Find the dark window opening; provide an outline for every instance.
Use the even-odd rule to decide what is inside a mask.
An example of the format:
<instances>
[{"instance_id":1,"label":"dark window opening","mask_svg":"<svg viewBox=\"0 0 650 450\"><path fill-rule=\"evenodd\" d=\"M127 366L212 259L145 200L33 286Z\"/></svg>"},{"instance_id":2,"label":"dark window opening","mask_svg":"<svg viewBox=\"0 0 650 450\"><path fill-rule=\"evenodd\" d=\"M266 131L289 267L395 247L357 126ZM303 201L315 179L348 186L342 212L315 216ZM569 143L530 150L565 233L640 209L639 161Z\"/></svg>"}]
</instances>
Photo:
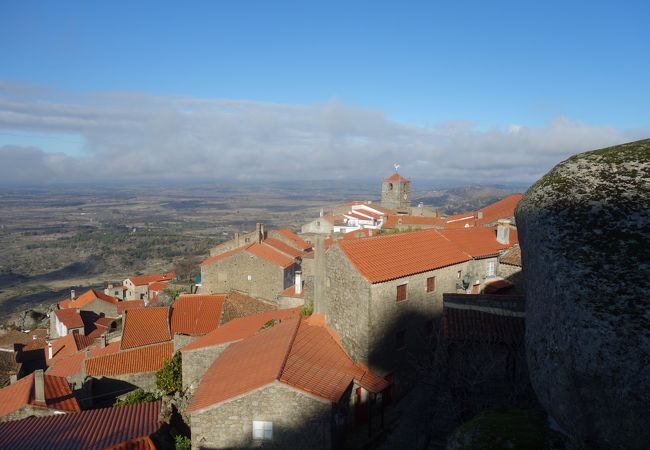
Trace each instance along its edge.
<instances>
[{"instance_id":1,"label":"dark window opening","mask_svg":"<svg viewBox=\"0 0 650 450\"><path fill-rule=\"evenodd\" d=\"M406 300L407 296L407 284L397 285L396 297L396 301L398 302Z\"/></svg>"},{"instance_id":2,"label":"dark window opening","mask_svg":"<svg viewBox=\"0 0 650 450\"><path fill-rule=\"evenodd\" d=\"M431 292L435 291L435 277L436 276L427 278L427 285L426 290L427 292Z\"/></svg>"}]
</instances>

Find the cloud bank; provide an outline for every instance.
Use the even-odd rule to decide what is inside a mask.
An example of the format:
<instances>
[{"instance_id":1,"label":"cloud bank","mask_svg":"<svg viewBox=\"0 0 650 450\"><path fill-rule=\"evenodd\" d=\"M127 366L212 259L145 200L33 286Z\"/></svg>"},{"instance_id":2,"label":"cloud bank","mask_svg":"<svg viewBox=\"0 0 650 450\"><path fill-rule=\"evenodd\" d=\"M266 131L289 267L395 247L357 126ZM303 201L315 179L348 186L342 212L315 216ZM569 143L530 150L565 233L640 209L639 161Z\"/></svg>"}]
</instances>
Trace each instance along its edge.
<instances>
[{"instance_id":1,"label":"cloud bank","mask_svg":"<svg viewBox=\"0 0 650 450\"><path fill-rule=\"evenodd\" d=\"M84 139L82 156L50 153L36 147L0 146L0 176L4 182L34 182L123 180L132 182L139 180L212 181L224 179L256 180L376 179L391 172L393 163L400 163L402 174L415 179L466 180L473 183L532 182L560 161L575 153L643 138L650 130L624 130L606 126L595 126L560 117L539 128L510 124L503 129L477 130L470 122L452 121L428 127L394 121L380 111L346 104L333 100L323 104L301 105L266 103L241 100L214 100L178 97L165 97L123 92L89 93L68 93L0 82L0 130L19 130L23 132L79 134Z\"/></svg>"}]
</instances>

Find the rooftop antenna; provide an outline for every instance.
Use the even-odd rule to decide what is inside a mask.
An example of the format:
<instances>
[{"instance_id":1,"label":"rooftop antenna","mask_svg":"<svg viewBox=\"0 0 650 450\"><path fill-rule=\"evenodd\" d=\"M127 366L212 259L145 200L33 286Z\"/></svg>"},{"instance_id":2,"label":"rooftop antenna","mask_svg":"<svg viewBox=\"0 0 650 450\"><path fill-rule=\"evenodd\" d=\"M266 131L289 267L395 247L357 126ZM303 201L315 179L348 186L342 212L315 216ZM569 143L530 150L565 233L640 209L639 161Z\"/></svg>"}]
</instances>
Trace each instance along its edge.
<instances>
[{"instance_id":1,"label":"rooftop antenna","mask_svg":"<svg viewBox=\"0 0 650 450\"><path fill-rule=\"evenodd\" d=\"M398 163L395 163L394 166L395 172L397 172L400 166Z\"/></svg>"}]
</instances>

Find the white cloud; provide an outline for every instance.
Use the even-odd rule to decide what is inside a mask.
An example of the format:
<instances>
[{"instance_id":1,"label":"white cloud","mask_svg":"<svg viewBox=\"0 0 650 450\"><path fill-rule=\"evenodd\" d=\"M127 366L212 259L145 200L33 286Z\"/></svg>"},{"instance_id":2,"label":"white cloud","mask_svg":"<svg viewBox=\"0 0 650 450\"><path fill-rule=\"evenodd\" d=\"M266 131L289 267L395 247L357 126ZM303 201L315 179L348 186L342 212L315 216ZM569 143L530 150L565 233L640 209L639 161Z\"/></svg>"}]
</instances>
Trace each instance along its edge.
<instances>
[{"instance_id":1,"label":"white cloud","mask_svg":"<svg viewBox=\"0 0 650 450\"><path fill-rule=\"evenodd\" d=\"M43 180L72 179L83 181L94 179L211 179L228 178L251 179L309 179L358 178L361 173L372 180L391 172L394 161L401 164L401 172L410 177L424 179L454 179L472 182L532 182L558 162L575 153L641 138L650 133L646 130L622 130L611 127L591 125L559 117L542 127L529 127L517 124L506 125L504 130L478 131L470 121L450 121L430 128L395 122L377 110L347 105L335 99L325 104L303 105L277 104L241 100L214 100L180 97L161 97L132 93L106 93L78 94L0 83L0 129L45 133L71 133L83 136L85 142L83 158L47 153L37 149L5 146L0 149L1 173L5 181L21 181L26 177Z\"/></svg>"}]
</instances>

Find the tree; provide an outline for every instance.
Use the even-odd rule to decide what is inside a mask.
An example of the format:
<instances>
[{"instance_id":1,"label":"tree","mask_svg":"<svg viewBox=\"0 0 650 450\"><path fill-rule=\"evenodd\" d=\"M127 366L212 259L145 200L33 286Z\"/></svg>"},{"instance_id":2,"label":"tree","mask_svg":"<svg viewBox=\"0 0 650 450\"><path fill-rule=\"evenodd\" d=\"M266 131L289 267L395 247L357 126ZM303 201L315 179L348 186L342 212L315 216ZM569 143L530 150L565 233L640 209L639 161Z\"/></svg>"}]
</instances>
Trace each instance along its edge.
<instances>
[{"instance_id":1,"label":"tree","mask_svg":"<svg viewBox=\"0 0 650 450\"><path fill-rule=\"evenodd\" d=\"M161 369L157 371L155 375L157 388L165 394L170 395L182 390L182 361L180 352L176 352L173 356L171 360L167 360Z\"/></svg>"},{"instance_id":2,"label":"tree","mask_svg":"<svg viewBox=\"0 0 650 450\"><path fill-rule=\"evenodd\" d=\"M114 406L120 406L136 404L149 402L157 400L158 398L155 393L147 392L140 388L139 388L129 393L122 398L115 401Z\"/></svg>"},{"instance_id":3,"label":"tree","mask_svg":"<svg viewBox=\"0 0 650 450\"><path fill-rule=\"evenodd\" d=\"M194 277L200 274L200 268L199 266L200 262L199 258L193 255L189 255L182 258L178 260L174 263L173 270L180 283L186 283L191 286L194 281Z\"/></svg>"}]
</instances>

